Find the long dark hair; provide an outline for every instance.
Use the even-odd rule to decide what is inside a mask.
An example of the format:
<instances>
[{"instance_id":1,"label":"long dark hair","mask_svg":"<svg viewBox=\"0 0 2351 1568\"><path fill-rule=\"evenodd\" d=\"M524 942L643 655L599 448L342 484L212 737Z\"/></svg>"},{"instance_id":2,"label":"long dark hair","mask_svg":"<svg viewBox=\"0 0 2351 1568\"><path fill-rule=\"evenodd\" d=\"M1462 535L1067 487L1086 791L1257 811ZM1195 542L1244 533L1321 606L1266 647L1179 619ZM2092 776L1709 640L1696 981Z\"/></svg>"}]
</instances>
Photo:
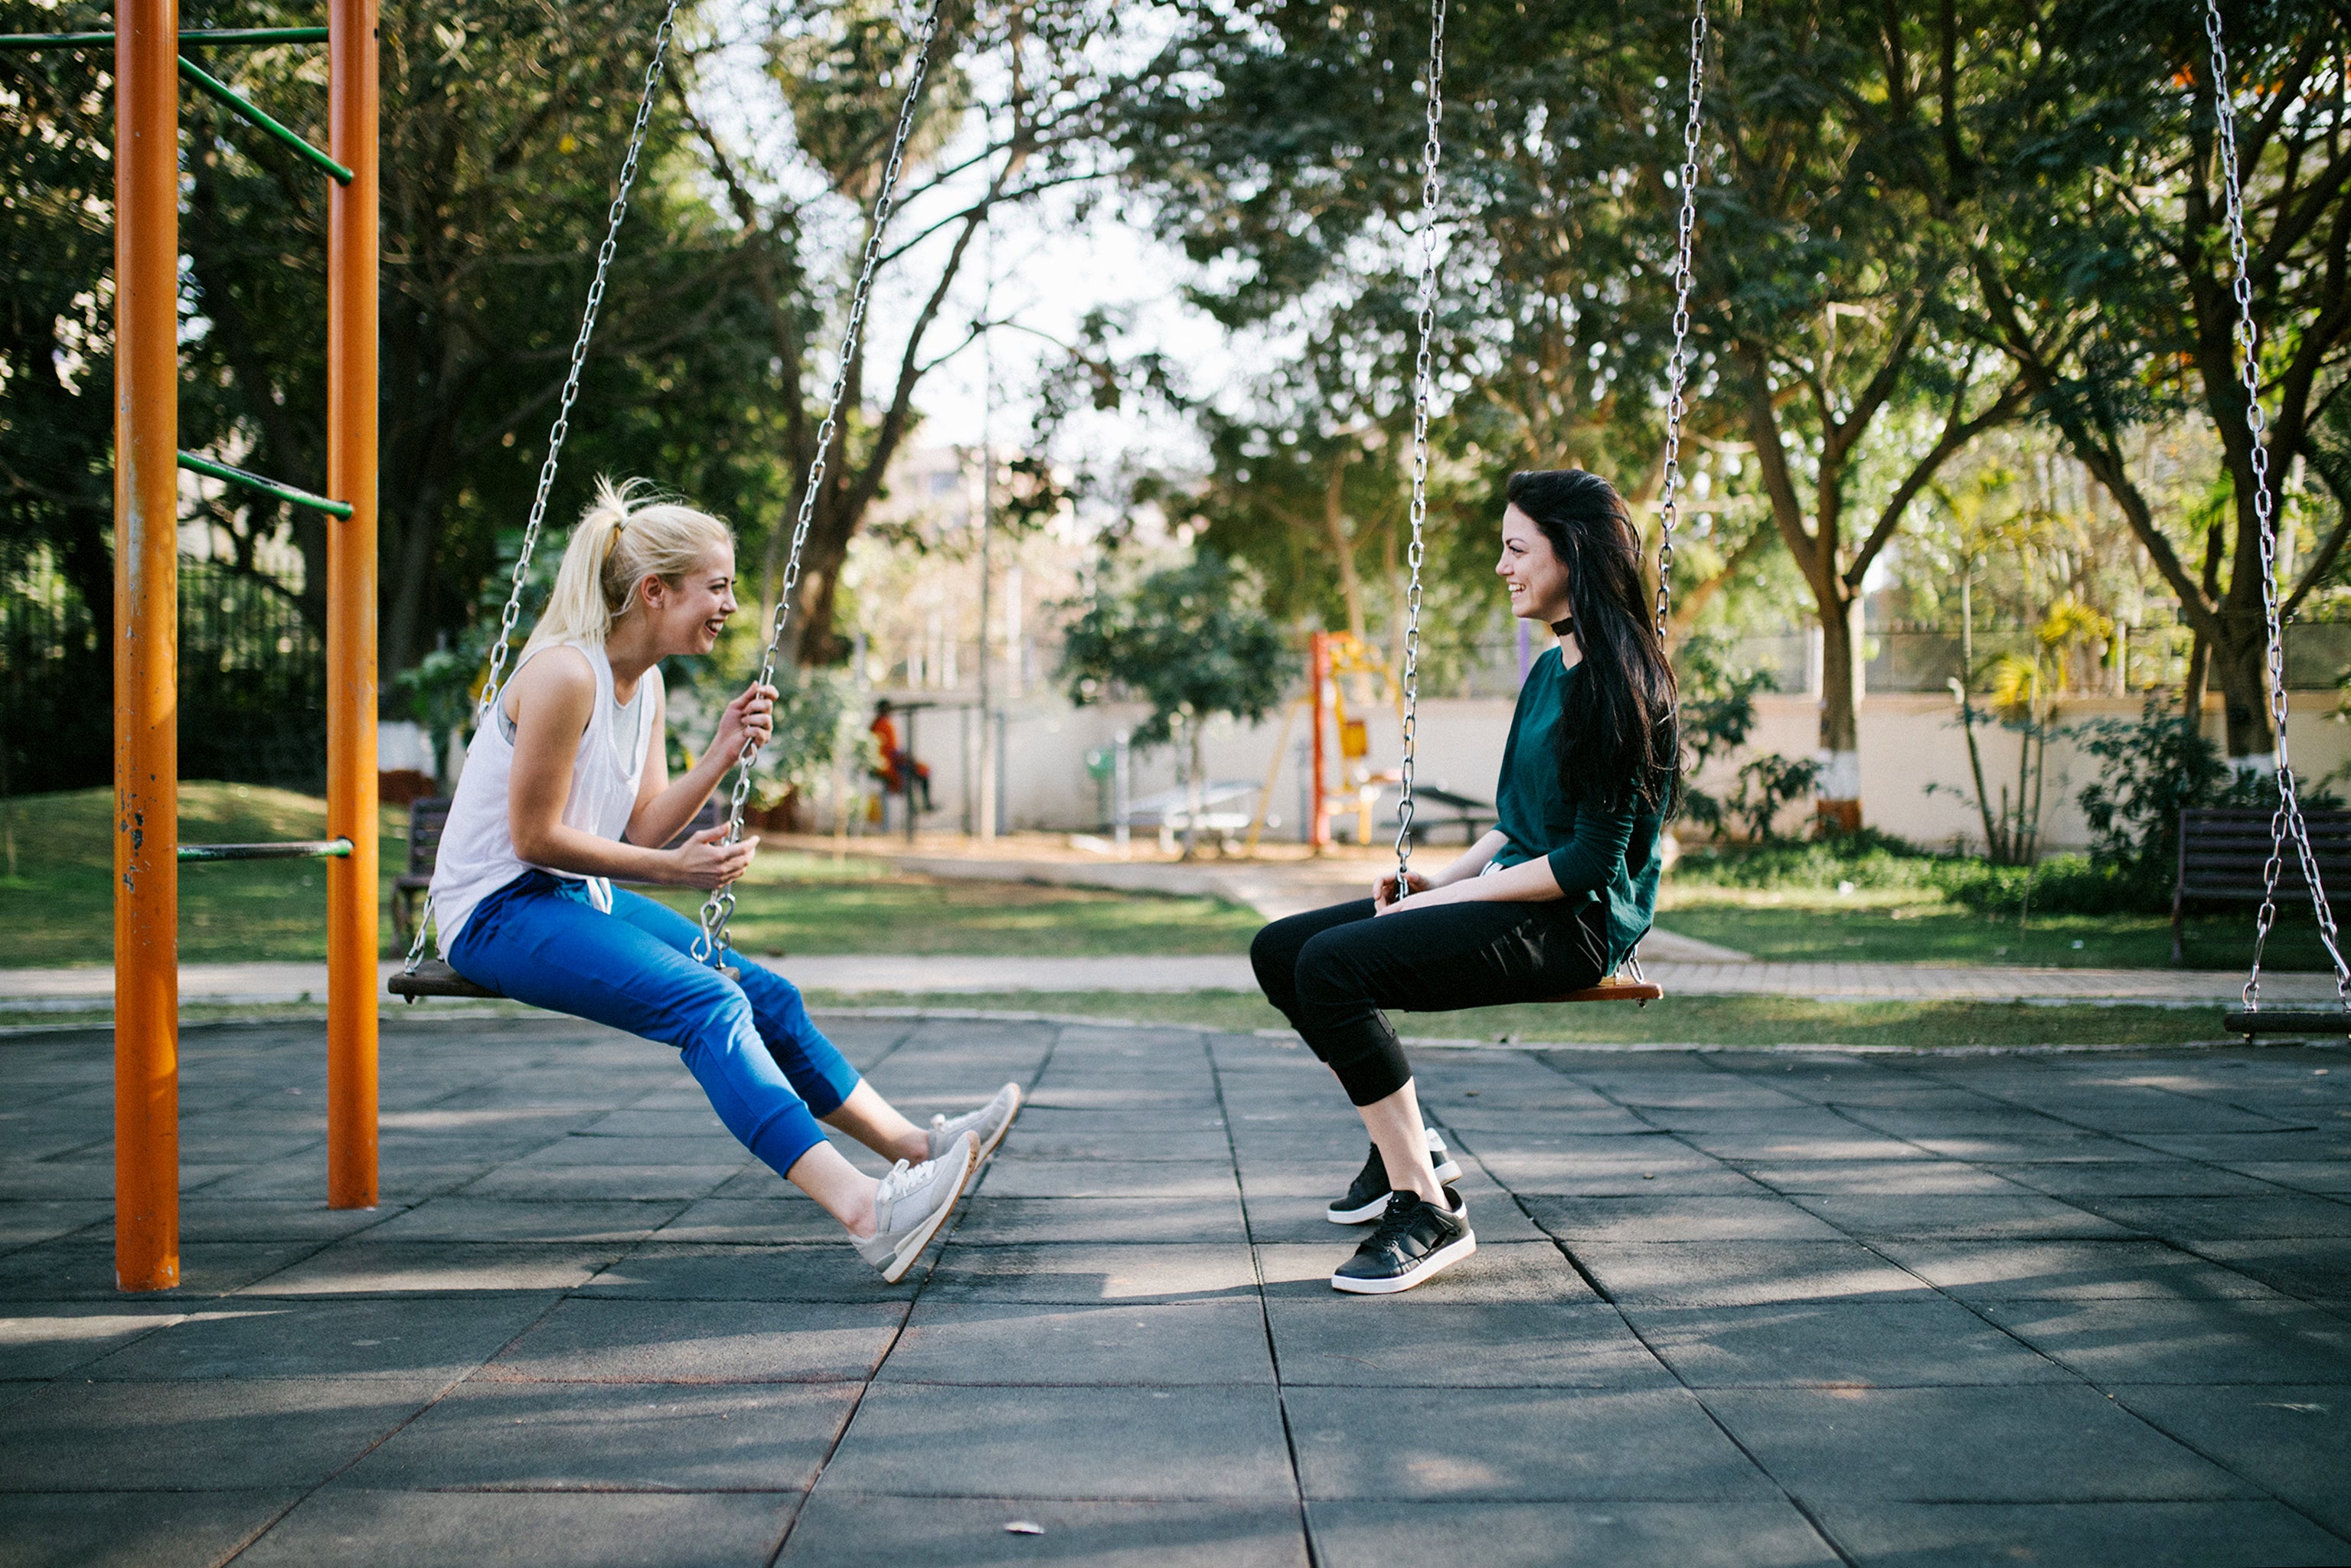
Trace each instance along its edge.
<instances>
[{"instance_id":1,"label":"long dark hair","mask_svg":"<svg viewBox=\"0 0 2351 1568\"><path fill-rule=\"evenodd\" d=\"M1610 810L1629 803L1669 814L1679 800L1676 681L1656 629L1643 575L1640 542L1624 502L1607 480L1584 470L1518 471L1507 481L1506 498L1538 527L1568 572L1575 635L1585 664L1583 678L1570 683L1556 732L1561 781L1570 800L1590 796Z\"/></svg>"}]
</instances>

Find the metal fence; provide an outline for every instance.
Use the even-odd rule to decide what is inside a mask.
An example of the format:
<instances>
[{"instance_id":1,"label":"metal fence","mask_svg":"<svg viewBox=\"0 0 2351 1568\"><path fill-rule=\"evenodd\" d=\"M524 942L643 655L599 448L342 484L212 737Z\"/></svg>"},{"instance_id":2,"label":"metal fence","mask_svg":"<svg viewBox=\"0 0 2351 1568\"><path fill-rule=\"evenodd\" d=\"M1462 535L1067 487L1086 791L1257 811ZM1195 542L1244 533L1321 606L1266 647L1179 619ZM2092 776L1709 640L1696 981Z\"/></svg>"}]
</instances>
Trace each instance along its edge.
<instances>
[{"instance_id":1,"label":"metal fence","mask_svg":"<svg viewBox=\"0 0 2351 1568\"><path fill-rule=\"evenodd\" d=\"M179 741L181 775L316 790L325 777L325 674L322 641L287 594L216 563L185 559L180 564ZM9 792L26 793L104 785L110 780L112 663L107 641L80 597L51 564L38 558L0 579L0 755Z\"/></svg>"}]
</instances>

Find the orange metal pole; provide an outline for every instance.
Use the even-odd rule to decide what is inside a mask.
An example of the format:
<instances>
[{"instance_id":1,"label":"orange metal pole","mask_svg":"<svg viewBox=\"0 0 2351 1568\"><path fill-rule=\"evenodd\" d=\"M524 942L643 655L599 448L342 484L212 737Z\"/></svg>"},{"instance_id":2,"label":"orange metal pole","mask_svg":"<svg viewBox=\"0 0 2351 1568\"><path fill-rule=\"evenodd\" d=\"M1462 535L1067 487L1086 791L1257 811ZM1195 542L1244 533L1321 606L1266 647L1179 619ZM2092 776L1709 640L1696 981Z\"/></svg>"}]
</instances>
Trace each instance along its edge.
<instances>
[{"instance_id":1,"label":"orange metal pole","mask_svg":"<svg viewBox=\"0 0 2351 1568\"><path fill-rule=\"evenodd\" d=\"M329 1027L328 1113L329 1204L335 1208L371 1208L378 1202L378 1019L377 524L378 5L375 0L331 0L329 17L330 155L355 173L349 185L331 187L329 236L328 493L354 508L349 519L330 520L328 559L328 833L350 840L351 855L328 863Z\"/></svg>"},{"instance_id":2,"label":"orange metal pole","mask_svg":"<svg viewBox=\"0 0 2351 1568\"><path fill-rule=\"evenodd\" d=\"M179 1283L176 880L176 568L177 0L123 0L117 9L116 105L114 774L116 800L114 850L116 1269L119 1288L137 1291L171 1289Z\"/></svg>"}]
</instances>

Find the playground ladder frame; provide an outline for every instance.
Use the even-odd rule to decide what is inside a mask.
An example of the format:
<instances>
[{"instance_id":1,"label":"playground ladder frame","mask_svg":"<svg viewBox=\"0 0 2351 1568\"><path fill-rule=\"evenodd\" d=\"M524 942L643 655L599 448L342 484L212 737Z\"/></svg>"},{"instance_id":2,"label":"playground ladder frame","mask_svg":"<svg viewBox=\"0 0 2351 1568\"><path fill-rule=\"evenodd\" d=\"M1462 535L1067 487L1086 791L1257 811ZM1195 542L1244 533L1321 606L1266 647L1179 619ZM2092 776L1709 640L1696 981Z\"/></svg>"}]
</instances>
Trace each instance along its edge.
<instances>
[{"instance_id":1,"label":"playground ladder frame","mask_svg":"<svg viewBox=\"0 0 2351 1568\"><path fill-rule=\"evenodd\" d=\"M327 514L328 841L298 848L327 856L328 1017L328 1200L332 1208L372 1208L378 1200L377 980L377 322L379 59L377 0L329 0L329 148L298 148L331 177L328 244L328 497L316 497L179 453L177 329L180 43L311 42L315 28L246 37L180 33L177 0L120 0L115 34L5 41L12 47L114 47L116 101L116 596L114 753L116 1269L119 1288L138 1292L179 1284L177 893L177 492L182 466L256 486ZM280 141L299 141L255 110L246 115ZM251 108L225 88L214 94L241 113Z\"/></svg>"}]
</instances>

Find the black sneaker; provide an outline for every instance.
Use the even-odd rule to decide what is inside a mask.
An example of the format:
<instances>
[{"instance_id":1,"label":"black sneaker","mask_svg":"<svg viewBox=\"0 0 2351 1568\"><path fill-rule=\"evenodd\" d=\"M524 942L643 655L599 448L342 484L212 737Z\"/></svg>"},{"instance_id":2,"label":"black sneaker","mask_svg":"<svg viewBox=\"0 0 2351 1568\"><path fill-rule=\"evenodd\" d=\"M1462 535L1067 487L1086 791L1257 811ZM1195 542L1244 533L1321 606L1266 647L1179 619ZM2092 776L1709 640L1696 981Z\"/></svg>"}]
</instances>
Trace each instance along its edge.
<instances>
[{"instance_id":1,"label":"black sneaker","mask_svg":"<svg viewBox=\"0 0 2351 1568\"><path fill-rule=\"evenodd\" d=\"M1345 1225L1364 1224L1377 1218L1384 1208L1392 1189L1378 1146L1373 1144L1364 1166L1344 1196L1330 1203L1325 1217L1332 1223ZM1450 1156L1441 1137L1433 1130L1425 1130L1436 1178L1441 1186L1458 1180L1462 1174L1460 1166Z\"/></svg>"},{"instance_id":2,"label":"black sneaker","mask_svg":"<svg viewBox=\"0 0 2351 1568\"><path fill-rule=\"evenodd\" d=\"M1405 1191L1392 1194L1377 1228L1332 1277L1333 1289L1349 1293L1395 1293L1413 1288L1476 1251L1475 1237L1466 1219L1466 1205L1457 1191L1447 1188L1449 1211Z\"/></svg>"}]
</instances>

